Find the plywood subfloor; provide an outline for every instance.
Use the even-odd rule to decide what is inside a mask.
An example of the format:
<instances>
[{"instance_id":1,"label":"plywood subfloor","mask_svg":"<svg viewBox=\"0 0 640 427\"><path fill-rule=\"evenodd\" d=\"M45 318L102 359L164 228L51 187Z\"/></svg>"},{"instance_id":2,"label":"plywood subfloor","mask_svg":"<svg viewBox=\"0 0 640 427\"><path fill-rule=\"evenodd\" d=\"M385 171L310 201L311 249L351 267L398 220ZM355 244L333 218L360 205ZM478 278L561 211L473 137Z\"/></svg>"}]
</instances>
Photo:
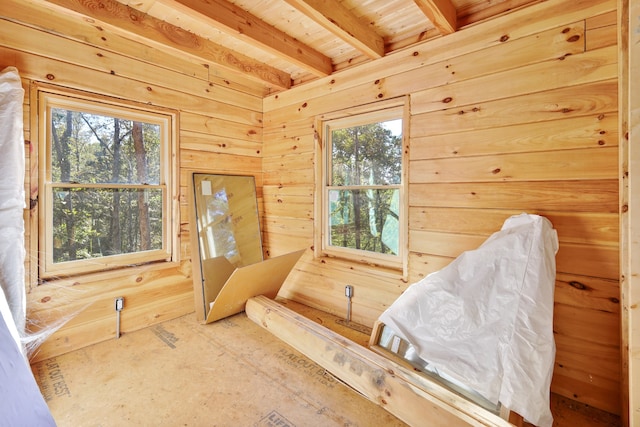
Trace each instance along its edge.
<instances>
[{"instance_id":1,"label":"plywood subfloor","mask_svg":"<svg viewBox=\"0 0 640 427\"><path fill-rule=\"evenodd\" d=\"M206 326L197 323L194 315L189 315L143 330L125 334L116 339L34 364L33 371L55 419L59 426L286 426L405 426L402 422L335 379L322 368L256 325L242 313Z\"/></svg>"}]
</instances>

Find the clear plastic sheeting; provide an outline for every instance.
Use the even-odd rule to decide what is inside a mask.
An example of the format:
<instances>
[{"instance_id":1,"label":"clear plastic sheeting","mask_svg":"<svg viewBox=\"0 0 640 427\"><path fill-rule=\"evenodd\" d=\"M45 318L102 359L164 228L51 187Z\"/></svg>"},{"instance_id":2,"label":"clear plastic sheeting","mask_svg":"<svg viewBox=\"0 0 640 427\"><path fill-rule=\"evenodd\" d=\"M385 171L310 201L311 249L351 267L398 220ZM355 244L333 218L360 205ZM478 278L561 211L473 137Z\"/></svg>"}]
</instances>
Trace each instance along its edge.
<instances>
[{"instance_id":1,"label":"clear plastic sheeting","mask_svg":"<svg viewBox=\"0 0 640 427\"><path fill-rule=\"evenodd\" d=\"M8 303L16 327L21 336L25 333L26 300L24 274L24 262L25 256L23 211L25 207L24 175L25 163L23 124L23 104L24 92L18 72L14 67L7 67L0 74L0 238L0 286Z\"/></svg>"},{"instance_id":2,"label":"clear plastic sheeting","mask_svg":"<svg viewBox=\"0 0 640 427\"><path fill-rule=\"evenodd\" d=\"M18 71L15 67L8 67L0 72L0 286L1 314L11 336L15 339L16 333L19 338L18 344L24 356L29 357L36 352L41 343L79 312L85 309L91 302L71 312L57 312L58 320L52 322L48 317L46 321L32 316L27 319L26 310L25 265L25 227L23 214L26 206L25 189L25 154L23 120L23 111L24 91ZM56 293L59 299L65 298L65 291L69 296L70 302L81 292L74 288L59 289Z\"/></svg>"},{"instance_id":3,"label":"clear plastic sheeting","mask_svg":"<svg viewBox=\"0 0 640 427\"><path fill-rule=\"evenodd\" d=\"M550 409L550 388L555 356L555 344L553 334L553 312L555 277L555 255L558 249L557 234L548 219L537 215L521 214L507 219L500 231L493 234L476 250L465 252L449 265L412 285L380 316L379 320L393 329L396 333L415 347L420 357L429 363L435 370L460 382L495 404L500 403L521 415L529 422L542 427L550 427L553 421Z\"/></svg>"}]
</instances>

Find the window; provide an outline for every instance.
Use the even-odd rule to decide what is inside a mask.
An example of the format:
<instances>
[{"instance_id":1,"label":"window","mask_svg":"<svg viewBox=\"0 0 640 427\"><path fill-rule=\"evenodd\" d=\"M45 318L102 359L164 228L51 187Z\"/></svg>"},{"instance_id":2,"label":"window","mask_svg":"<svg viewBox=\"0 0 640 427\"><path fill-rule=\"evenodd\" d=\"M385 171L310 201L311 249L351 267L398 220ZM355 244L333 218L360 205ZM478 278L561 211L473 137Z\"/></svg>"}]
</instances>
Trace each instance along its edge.
<instances>
[{"instance_id":1,"label":"window","mask_svg":"<svg viewBox=\"0 0 640 427\"><path fill-rule=\"evenodd\" d=\"M406 217L403 186L404 182L403 106L397 106L397 101L395 107L330 119L323 122L321 128L323 133L322 220L322 254L340 256L379 265L399 268L403 266L405 254L405 241Z\"/></svg>"},{"instance_id":2,"label":"window","mask_svg":"<svg viewBox=\"0 0 640 427\"><path fill-rule=\"evenodd\" d=\"M40 278L63 274L74 274L149 262L172 259L175 244L172 240L172 205L173 193L171 160L174 141L174 115L168 112L148 110L51 91L39 90L38 95L39 132L41 136L39 161L40 167Z\"/></svg>"}]
</instances>

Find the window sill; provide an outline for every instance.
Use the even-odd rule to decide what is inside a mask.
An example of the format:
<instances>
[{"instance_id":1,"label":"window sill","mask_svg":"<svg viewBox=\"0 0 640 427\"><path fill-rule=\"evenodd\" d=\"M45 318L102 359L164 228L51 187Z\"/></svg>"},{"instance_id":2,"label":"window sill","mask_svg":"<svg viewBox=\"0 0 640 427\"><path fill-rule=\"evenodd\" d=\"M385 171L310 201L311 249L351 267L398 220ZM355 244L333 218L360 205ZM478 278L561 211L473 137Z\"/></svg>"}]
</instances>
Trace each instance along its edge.
<instances>
[{"instance_id":1,"label":"window sill","mask_svg":"<svg viewBox=\"0 0 640 427\"><path fill-rule=\"evenodd\" d=\"M321 252L314 257L321 262L323 260L330 260L337 263L344 264L346 268L364 268L378 276L382 276L388 279L399 280L406 281L408 277L404 262L385 262L368 258L358 257L352 254L347 254L331 252Z\"/></svg>"},{"instance_id":2,"label":"window sill","mask_svg":"<svg viewBox=\"0 0 640 427\"><path fill-rule=\"evenodd\" d=\"M115 267L98 271L87 272L87 271L70 274L52 274L40 279L40 286L45 286L54 282L58 286L64 286L69 285L74 286L78 285L104 281L117 280L122 281L123 277L131 277L135 276L135 282L143 281L142 276L162 271L182 268L182 263L178 261L156 261L154 262L143 263L134 265Z\"/></svg>"}]
</instances>

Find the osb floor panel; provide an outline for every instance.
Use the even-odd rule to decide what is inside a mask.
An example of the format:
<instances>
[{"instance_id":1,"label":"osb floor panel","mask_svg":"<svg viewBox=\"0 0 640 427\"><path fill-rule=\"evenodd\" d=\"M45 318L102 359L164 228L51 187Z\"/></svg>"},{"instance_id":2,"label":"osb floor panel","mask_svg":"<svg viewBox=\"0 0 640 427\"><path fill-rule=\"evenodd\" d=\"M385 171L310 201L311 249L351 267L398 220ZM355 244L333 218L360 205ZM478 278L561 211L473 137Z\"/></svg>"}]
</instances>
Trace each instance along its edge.
<instances>
[{"instance_id":1,"label":"osb floor panel","mask_svg":"<svg viewBox=\"0 0 640 427\"><path fill-rule=\"evenodd\" d=\"M68 354L34 364L33 371L49 406L59 426L253 426L257 427L350 426L405 426L402 422L342 384L318 365L253 323L243 313L208 325L200 325L193 315L189 315ZM621 425L619 417L571 400L552 394L551 403L555 427L617 427ZM342 319L291 301L279 300L291 309L364 346L368 344L370 331L353 323L347 328Z\"/></svg>"},{"instance_id":2,"label":"osb floor panel","mask_svg":"<svg viewBox=\"0 0 640 427\"><path fill-rule=\"evenodd\" d=\"M142 330L125 334L119 338L34 364L33 371L58 426L257 426L405 426L402 422L335 379L321 367L256 325L243 313L208 325L200 325L192 314Z\"/></svg>"}]
</instances>

